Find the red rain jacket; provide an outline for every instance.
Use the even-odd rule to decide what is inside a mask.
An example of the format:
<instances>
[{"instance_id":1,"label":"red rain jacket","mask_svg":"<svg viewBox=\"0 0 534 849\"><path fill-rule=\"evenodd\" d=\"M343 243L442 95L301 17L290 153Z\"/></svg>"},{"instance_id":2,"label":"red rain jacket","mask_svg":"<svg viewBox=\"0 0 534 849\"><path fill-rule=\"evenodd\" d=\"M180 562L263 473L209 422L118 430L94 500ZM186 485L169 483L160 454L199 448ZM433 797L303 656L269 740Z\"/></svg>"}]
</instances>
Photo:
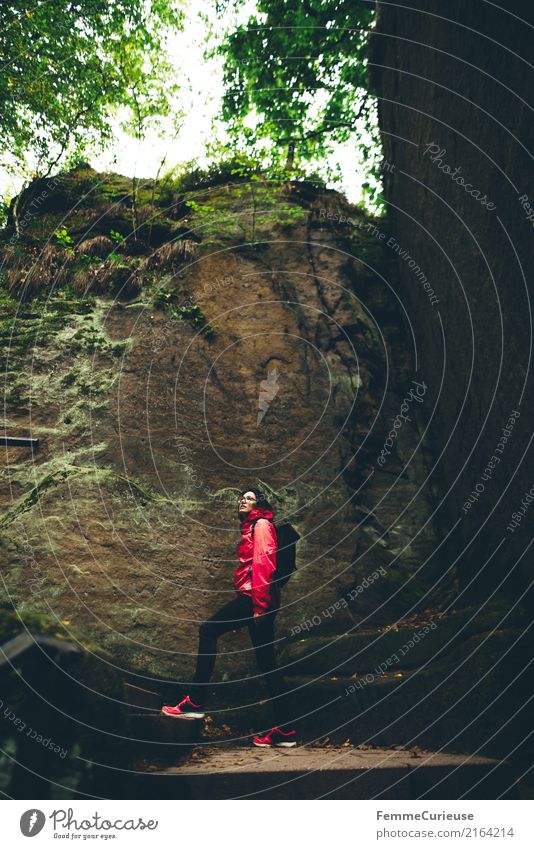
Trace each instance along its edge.
<instances>
[{"instance_id":1,"label":"red rain jacket","mask_svg":"<svg viewBox=\"0 0 534 849\"><path fill-rule=\"evenodd\" d=\"M253 508L241 523L241 539L237 548L239 564L234 575L234 585L238 593L242 593L252 597L254 613L261 613L280 607L280 595L278 585L272 585L271 581L276 568L277 537L276 531L271 521L266 520L274 518L272 511ZM252 537L252 524L258 518L254 528L254 533Z\"/></svg>"}]
</instances>

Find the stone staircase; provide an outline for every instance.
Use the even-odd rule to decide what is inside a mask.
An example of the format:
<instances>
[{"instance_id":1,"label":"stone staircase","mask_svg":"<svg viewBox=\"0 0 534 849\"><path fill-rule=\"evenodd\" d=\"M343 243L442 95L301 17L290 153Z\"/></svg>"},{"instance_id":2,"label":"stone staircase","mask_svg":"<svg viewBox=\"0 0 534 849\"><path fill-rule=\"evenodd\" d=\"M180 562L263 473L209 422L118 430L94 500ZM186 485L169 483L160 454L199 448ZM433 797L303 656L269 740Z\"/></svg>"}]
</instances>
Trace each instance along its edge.
<instances>
[{"instance_id":1,"label":"stone staircase","mask_svg":"<svg viewBox=\"0 0 534 849\"><path fill-rule=\"evenodd\" d=\"M132 760L134 764L146 762L177 763L188 755L200 738L202 720L177 720L164 716L160 711L164 700L158 692L145 689L130 683L125 683L129 733L132 746Z\"/></svg>"},{"instance_id":2,"label":"stone staircase","mask_svg":"<svg viewBox=\"0 0 534 849\"><path fill-rule=\"evenodd\" d=\"M523 740L521 712L529 709L528 683L523 675L516 678L528 648L521 623L497 608L476 614L466 608L440 620L405 652L401 649L426 626L423 621L409 625L334 635L317 634L289 642L279 654L288 687L288 708L303 743L294 750L257 750L250 746L250 735L266 727L266 706L257 682L253 687L232 682L214 684L210 699L210 719L208 723L174 720L158 714L163 699L158 694L128 686L132 725L138 756L144 757L136 782L139 798L255 798L276 799L347 798L464 799L531 798L518 780L534 761L531 742Z\"/></svg>"},{"instance_id":3,"label":"stone staircase","mask_svg":"<svg viewBox=\"0 0 534 849\"><path fill-rule=\"evenodd\" d=\"M204 721L171 719L158 713L162 700L159 694L127 685L131 736L134 743L133 762L135 766L134 793L137 798L156 799L234 799L241 798L282 799L508 799L531 798L517 779L521 774L517 766L502 759L457 752L429 751L416 746L375 746L355 742L354 723L355 703L348 698L344 699L345 714L335 703L340 697L333 688L334 684L345 685L346 681L310 683L308 679L301 679L305 694L306 714L300 726L309 729L327 721L331 729L331 738L313 738L308 731L298 748L288 750L257 749L250 745L250 729L244 730L237 722L216 740L203 736ZM217 724L235 718L231 709L214 710ZM262 705L247 710L247 721L261 718ZM397 682L387 677L379 683L385 696ZM349 728L353 739L340 744L327 742L347 736Z\"/></svg>"}]
</instances>

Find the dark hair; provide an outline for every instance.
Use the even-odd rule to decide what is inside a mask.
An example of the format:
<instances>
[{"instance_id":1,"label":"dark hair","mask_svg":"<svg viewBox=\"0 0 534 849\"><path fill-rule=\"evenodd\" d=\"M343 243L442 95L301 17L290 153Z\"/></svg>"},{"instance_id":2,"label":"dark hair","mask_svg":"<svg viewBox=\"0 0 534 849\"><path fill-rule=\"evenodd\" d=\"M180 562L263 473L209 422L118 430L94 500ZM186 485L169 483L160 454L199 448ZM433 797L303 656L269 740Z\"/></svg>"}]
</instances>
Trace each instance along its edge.
<instances>
[{"instance_id":1,"label":"dark hair","mask_svg":"<svg viewBox=\"0 0 534 849\"><path fill-rule=\"evenodd\" d=\"M272 513L272 508L268 500L266 495L262 491L257 489L253 487L248 487L240 491L240 497L244 495L247 492L253 492L256 499L256 509L265 510L270 510Z\"/></svg>"}]
</instances>

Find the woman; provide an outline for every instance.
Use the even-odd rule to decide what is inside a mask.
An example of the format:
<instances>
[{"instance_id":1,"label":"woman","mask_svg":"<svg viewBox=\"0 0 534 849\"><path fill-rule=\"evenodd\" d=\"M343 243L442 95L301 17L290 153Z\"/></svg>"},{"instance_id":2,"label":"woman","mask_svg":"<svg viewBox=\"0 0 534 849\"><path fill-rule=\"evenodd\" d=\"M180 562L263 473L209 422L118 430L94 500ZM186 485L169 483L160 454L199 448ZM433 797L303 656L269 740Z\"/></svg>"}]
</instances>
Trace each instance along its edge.
<instances>
[{"instance_id":1,"label":"woman","mask_svg":"<svg viewBox=\"0 0 534 849\"><path fill-rule=\"evenodd\" d=\"M199 645L195 676L190 693L174 706L163 706L162 713L168 716L188 719L204 717L203 702L203 688L209 683L216 659L218 637L226 632L247 626L255 652L257 662L268 689L275 726L266 734L253 738L253 744L260 747L280 746L291 747L296 746L296 731L288 727L283 714L284 691L282 677L277 667L274 650L274 620L280 605L280 591L275 582L277 540L271 507L262 491L251 489L241 493L238 511L241 527L241 539L237 549L239 563L234 576L235 597L225 605L210 619L202 623L199 629Z\"/></svg>"}]
</instances>

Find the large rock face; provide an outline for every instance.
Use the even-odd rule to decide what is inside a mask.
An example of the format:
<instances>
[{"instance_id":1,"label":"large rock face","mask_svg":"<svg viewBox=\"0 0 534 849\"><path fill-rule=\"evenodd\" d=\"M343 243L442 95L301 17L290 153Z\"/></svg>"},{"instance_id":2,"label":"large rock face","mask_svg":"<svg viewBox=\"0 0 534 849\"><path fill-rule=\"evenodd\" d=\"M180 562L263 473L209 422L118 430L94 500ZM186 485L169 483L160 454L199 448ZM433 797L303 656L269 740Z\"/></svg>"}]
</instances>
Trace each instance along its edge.
<instances>
[{"instance_id":1,"label":"large rock face","mask_svg":"<svg viewBox=\"0 0 534 849\"><path fill-rule=\"evenodd\" d=\"M432 476L443 496L438 514L443 545L458 578L463 600L484 598L495 590L516 599L530 586L532 570L526 550L530 542L533 485L532 442L532 268L534 257L533 93L531 4L514 0L501 9L497 3L450 1L441 15L432 0L415 0L409 7L377 2L378 18L371 54L372 77L379 99L379 114L384 146L386 195L393 239L389 247L399 264L399 293L415 336L422 373L430 389L423 412L429 425L425 436ZM426 277L437 299L432 302Z\"/></svg>"},{"instance_id":2,"label":"large rock face","mask_svg":"<svg viewBox=\"0 0 534 849\"><path fill-rule=\"evenodd\" d=\"M269 488L277 517L288 516L301 534L298 572L284 592L280 637L311 621L318 632L340 632L370 618L384 622L426 602L443 564L433 562L432 490L427 485L418 424L427 391L413 365L392 287L392 262L373 231L382 224L349 207L336 193L295 186L271 188L264 184L225 186L190 195L188 208L181 199L173 217L162 189L149 186L154 228L146 224L132 240L127 181L81 169L65 176L46 197L34 224L17 244L17 265L7 246L11 289L18 295L33 272L38 300L3 300L3 337L7 369L6 423L10 433L28 433L42 441L34 456L25 448L8 448L2 486L3 591L20 610L51 611L82 641L88 635L114 654L117 665L172 679L192 672L198 623L230 598L239 530L236 509L238 490L261 483ZM231 636L224 642L218 677L251 667L251 652L241 636ZM42 246L61 220L77 248L75 257L59 244L42 256ZM110 264L89 258L112 231L125 236Z\"/></svg>"}]
</instances>

